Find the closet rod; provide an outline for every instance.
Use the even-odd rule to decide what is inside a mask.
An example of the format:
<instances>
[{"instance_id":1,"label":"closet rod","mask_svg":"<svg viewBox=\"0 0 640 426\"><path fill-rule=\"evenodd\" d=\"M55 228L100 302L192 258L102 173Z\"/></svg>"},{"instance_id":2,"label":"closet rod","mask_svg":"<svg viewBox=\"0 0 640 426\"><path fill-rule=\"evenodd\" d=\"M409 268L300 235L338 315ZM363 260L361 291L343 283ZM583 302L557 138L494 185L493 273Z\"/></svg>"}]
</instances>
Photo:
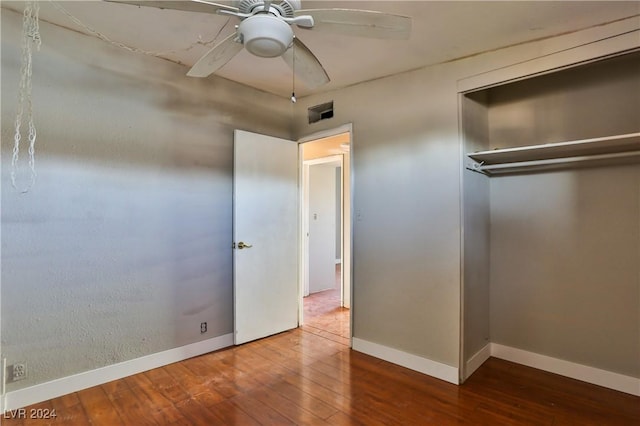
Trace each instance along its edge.
<instances>
[{"instance_id":1,"label":"closet rod","mask_svg":"<svg viewBox=\"0 0 640 426\"><path fill-rule=\"evenodd\" d=\"M528 171L543 170L565 165L580 163L611 160L616 159L640 157L640 151L633 151L629 152L624 152L594 155L570 157L509 163L495 164L490 164L474 163L467 169L489 175L514 172L523 171Z\"/></svg>"}]
</instances>

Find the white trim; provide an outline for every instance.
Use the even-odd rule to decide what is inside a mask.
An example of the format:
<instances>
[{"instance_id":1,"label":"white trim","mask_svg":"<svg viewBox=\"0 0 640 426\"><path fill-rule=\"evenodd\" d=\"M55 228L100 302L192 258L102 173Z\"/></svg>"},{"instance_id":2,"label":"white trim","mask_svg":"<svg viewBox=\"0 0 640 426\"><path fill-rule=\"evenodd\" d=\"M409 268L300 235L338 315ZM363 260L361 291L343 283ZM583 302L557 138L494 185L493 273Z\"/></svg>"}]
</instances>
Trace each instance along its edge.
<instances>
[{"instance_id":1,"label":"white trim","mask_svg":"<svg viewBox=\"0 0 640 426\"><path fill-rule=\"evenodd\" d=\"M309 180L304 174L307 169L304 165L303 147L304 143L318 140L346 133L349 134L350 151L338 155L342 157L342 209L341 232L342 243L341 294L341 304L350 310L353 298L353 268L352 264L353 254L353 226L354 222L352 205L354 201L353 194L354 179L352 154L354 141L352 123L347 123L333 128L312 133L298 139L299 148L300 180L300 186L301 200L299 212L300 225L299 232L300 236L299 271L299 326L304 323L304 314L303 297L309 293L305 288L306 281L305 276L308 266L308 258L304 255L308 252L304 248L306 238L305 209L304 203L306 190L305 183ZM344 159L345 155L349 155L349 175L346 176ZM344 198L345 188L349 184L349 199ZM353 329L353 315L349 315L350 331ZM345 228L348 224L350 230L347 236L345 233ZM344 214L348 205L349 215ZM352 331L348 336L352 339ZM348 294L348 298L344 294Z\"/></svg>"},{"instance_id":2,"label":"white trim","mask_svg":"<svg viewBox=\"0 0 640 426\"><path fill-rule=\"evenodd\" d=\"M481 365L491 357L491 345L492 344L488 343L468 360L465 367L465 377L462 379L465 380L471 376Z\"/></svg>"},{"instance_id":3,"label":"white trim","mask_svg":"<svg viewBox=\"0 0 640 426\"><path fill-rule=\"evenodd\" d=\"M494 343L491 343L491 356L553 373L590 383L638 396L640 396L640 378L637 378L616 373L555 358L523 350Z\"/></svg>"},{"instance_id":4,"label":"white trim","mask_svg":"<svg viewBox=\"0 0 640 426\"><path fill-rule=\"evenodd\" d=\"M631 18L605 25L595 27L567 35L561 40L566 42L563 48L556 47L557 38L553 38L553 44L548 45L546 41L541 42L539 56L514 64L495 69L465 78L458 81L458 92L466 92L501 84L539 74L585 62L589 62L604 57L639 48L639 21L637 16ZM550 50L547 45L555 51Z\"/></svg>"},{"instance_id":5,"label":"white trim","mask_svg":"<svg viewBox=\"0 0 640 426\"><path fill-rule=\"evenodd\" d=\"M304 151L303 144L298 142L298 154L299 176L298 184L299 188L298 225L298 242L299 246L298 257L298 326L304 325L304 305L303 298L308 295L305 276L308 269L308 259L304 248L307 240L306 231L305 203L308 196L308 178L305 174L309 172L304 165Z\"/></svg>"},{"instance_id":6,"label":"white trim","mask_svg":"<svg viewBox=\"0 0 640 426\"><path fill-rule=\"evenodd\" d=\"M347 123L334 128L320 131L309 134L303 137L298 139L298 143L302 144L308 142L333 136L348 132L351 133L353 127L351 123Z\"/></svg>"},{"instance_id":7,"label":"white trim","mask_svg":"<svg viewBox=\"0 0 640 426\"><path fill-rule=\"evenodd\" d=\"M353 337L352 342L352 349L384 360L428 375L454 384L459 384L459 373L458 368L444 364L382 345Z\"/></svg>"},{"instance_id":8,"label":"white trim","mask_svg":"<svg viewBox=\"0 0 640 426\"><path fill-rule=\"evenodd\" d=\"M305 160L303 161L303 165L308 166L323 164L333 163L342 165L343 161L343 154L335 154L324 157L316 158L317 159Z\"/></svg>"},{"instance_id":9,"label":"white trim","mask_svg":"<svg viewBox=\"0 0 640 426\"><path fill-rule=\"evenodd\" d=\"M193 357L231 346L233 345L233 333L217 337L180 347L130 360L47 382L7 393L5 401L5 411L14 410L47 400L136 374Z\"/></svg>"}]
</instances>

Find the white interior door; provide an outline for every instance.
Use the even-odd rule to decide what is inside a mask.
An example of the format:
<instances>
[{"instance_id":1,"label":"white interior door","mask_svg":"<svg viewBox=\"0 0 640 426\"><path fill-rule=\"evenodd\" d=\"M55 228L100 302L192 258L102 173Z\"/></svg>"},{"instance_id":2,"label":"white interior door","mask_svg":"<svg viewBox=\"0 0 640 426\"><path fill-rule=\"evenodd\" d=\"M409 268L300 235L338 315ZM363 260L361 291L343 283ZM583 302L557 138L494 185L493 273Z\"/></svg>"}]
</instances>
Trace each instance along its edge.
<instances>
[{"instance_id":1,"label":"white interior door","mask_svg":"<svg viewBox=\"0 0 640 426\"><path fill-rule=\"evenodd\" d=\"M297 142L236 130L234 148L234 308L235 344L240 344L298 327L298 261L299 257L298 162L298 149Z\"/></svg>"}]
</instances>

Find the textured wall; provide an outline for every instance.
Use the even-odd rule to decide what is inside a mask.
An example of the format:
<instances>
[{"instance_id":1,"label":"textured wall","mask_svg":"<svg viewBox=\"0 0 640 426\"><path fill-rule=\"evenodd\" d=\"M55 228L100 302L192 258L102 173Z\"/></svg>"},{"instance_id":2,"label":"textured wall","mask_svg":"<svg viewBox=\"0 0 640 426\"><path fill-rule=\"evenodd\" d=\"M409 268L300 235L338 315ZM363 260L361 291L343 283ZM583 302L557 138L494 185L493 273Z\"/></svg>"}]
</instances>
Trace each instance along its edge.
<instances>
[{"instance_id":1,"label":"textured wall","mask_svg":"<svg viewBox=\"0 0 640 426\"><path fill-rule=\"evenodd\" d=\"M232 332L232 148L234 127L288 138L290 105L287 101L220 79L195 80L185 77L186 68L168 62L119 50L98 40L41 23L42 51L34 55L33 100L38 135L36 159L38 182L27 195L15 191L10 187L9 174L18 79L21 16L2 8L2 350L9 363L27 361L30 378L9 385L9 391ZM208 321L208 332L201 335L199 325Z\"/></svg>"}]
</instances>

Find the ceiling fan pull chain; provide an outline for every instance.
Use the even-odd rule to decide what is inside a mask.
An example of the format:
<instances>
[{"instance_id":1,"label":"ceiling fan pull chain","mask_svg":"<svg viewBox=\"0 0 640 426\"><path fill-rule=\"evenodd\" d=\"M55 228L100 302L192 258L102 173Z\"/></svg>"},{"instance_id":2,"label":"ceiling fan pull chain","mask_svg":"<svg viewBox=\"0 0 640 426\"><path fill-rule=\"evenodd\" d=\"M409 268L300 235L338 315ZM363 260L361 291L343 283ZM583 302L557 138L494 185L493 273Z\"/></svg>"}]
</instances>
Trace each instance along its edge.
<instances>
[{"instance_id":1,"label":"ceiling fan pull chain","mask_svg":"<svg viewBox=\"0 0 640 426\"><path fill-rule=\"evenodd\" d=\"M21 192L27 193L35 183L37 175L35 168L35 144L37 133L33 118L32 97L32 54L33 44L39 51L41 44L41 39L39 31L39 6L37 1L26 1L23 15L22 50L19 87L18 92L18 104L15 123L14 145L12 154L11 169L10 175L13 188L17 189L17 175L20 149L22 121L26 102L26 115L28 131L27 136L29 143L28 153L29 157L30 180L28 184Z\"/></svg>"},{"instance_id":2,"label":"ceiling fan pull chain","mask_svg":"<svg viewBox=\"0 0 640 426\"><path fill-rule=\"evenodd\" d=\"M295 45L293 42L291 47L292 51L292 94L291 99L292 103L296 103L297 101L295 94ZM294 34L294 38L295 40L295 36Z\"/></svg>"}]
</instances>

